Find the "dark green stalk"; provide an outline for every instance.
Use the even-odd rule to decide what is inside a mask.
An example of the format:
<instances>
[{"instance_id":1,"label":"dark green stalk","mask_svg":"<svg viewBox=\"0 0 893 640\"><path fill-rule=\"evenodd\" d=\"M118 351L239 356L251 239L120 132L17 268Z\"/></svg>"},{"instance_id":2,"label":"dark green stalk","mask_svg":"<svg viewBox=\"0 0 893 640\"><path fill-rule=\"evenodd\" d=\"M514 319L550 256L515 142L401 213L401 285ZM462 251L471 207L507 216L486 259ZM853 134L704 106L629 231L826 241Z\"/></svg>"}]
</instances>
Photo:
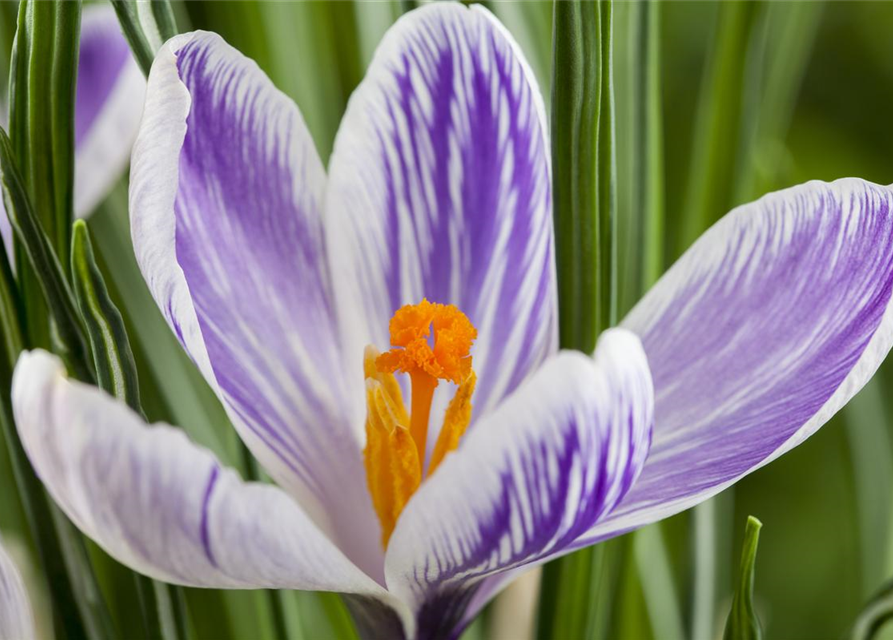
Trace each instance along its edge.
<instances>
[{"instance_id":1,"label":"dark green stalk","mask_svg":"<svg viewBox=\"0 0 893 640\"><path fill-rule=\"evenodd\" d=\"M139 387L136 367L123 319L118 309L110 297L102 275L96 263L86 224L80 219L74 226L71 269L77 306L86 328L99 387L128 404L135 411L142 413L139 396Z\"/></svg>"},{"instance_id":2,"label":"dark green stalk","mask_svg":"<svg viewBox=\"0 0 893 640\"><path fill-rule=\"evenodd\" d=\"M135 3L130 0L110 0L115 10L124 35L137 62L145 75L148 76L155 54L140 24Z\"/></svg>"},{"instance_id":3,"label":"dark green stalk","mask_svg":"<svg viewBox=\"0 0 893 640\"><path fill-rule=\"evenodd\" d=\"M553 34L551 131L553 176L553 198L559 302L559 342L562 347L592 353L599 333L616 322L617 304L616 234L616 154L612 59L613 3L582 0L556 0L553 6ZM588 549L545 565L537 632L540 637L599 638L607 632L618 569L617 545L612 543Z\"/></svg>"},{"instance_id":4,"label":"dark green stalk","mask_svg":"<svg viewBox=\"0 0 893 640\"><path fill-rule=\"evenodd\" d=\"M23 172L24 184L34 204L34 211L56 254L63 257L61 264L66 266L70 242L70 224L72 219L74 138L73 120L81 6L80 1L60 2L24 0L20 5L10 81L10 130L15 141L15 156ZM19 274L25 307L26 327L30 343L46 347L53 346L53 332L45 304L40 294L41 286L27 261L17 248Z\"/></svg>"},{"instance_id":5,"label":"dark green stalk","mask_svg":"<svg viewBox=\"0 0 893 640\"><path fill-rule=\"evenodd\" d=\"M595 2L558 0L554 4L553 35L552 121L553 199L558 282L560 342L563 347L592 352L602 316L599 291L601 255L599 248L599 170L597 166L599 117L602 104L600 74L600 12Z\"/></svg>"}]
</instances>

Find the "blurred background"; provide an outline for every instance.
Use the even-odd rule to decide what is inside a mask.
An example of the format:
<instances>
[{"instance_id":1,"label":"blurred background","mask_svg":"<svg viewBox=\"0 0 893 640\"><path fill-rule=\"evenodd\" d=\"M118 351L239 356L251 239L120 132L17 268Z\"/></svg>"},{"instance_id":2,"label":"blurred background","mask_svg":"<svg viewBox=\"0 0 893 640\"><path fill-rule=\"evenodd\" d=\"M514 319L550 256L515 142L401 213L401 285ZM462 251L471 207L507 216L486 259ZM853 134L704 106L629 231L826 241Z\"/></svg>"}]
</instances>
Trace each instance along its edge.
<instances>
[{"instance_id":1,"label":"blurred background","mask_svg":"<svg viewBox=\"0 0 893 640\"><path fill-rule=\"evenodd\" d=\"M643 95L634 34L642 7L630 1L614 3L614 69L618 170L619 273L621 312L628 310L643 291L642 263L655 256L665 269L705 227L735 206L777 189L809 180L856 176L884 184L893 183L893 2L683 2L661 2L659 14L659 81L664 183L640 184L636 170L640 136L636 105ZM812 439L701 508L610 543L611 562L596 586L605 613L597 635L614 638L712 638L721 635L737 568L746 517L754 514L764 522L757 564L756 600L768 638L842 638L870 596L893 575L893 362L889 362L855 400ZM174 2L180 30L212 29L257 62L300 107L325 163L349 95L360 80L382 34L414 2ZM144 404L150 418L179 424L232 465L245 470L241 450L223 412L167 330L134 264L129 238L125 178L89 222L114 297L127 318L140 370ZM197 638L274 638L265 593L188 591L189 607ZM552 5L548 2L487 2L520 42L550 103ZM349 619L336 596L284 593L290 638L352 637ZM0 528L22 558L31 554L8 468L0 465ZM122 586L117 566L92 547L103 586L120 629L127 631L135 601L131 588ZM666 215L660 246L646 251L636 210L644 198L658 198ZM4 88L15 27L16 2L0 2L0 82ZM489 613L465 633L467 638L493 637L498 632Z\"/></svg>"}]
</instances>

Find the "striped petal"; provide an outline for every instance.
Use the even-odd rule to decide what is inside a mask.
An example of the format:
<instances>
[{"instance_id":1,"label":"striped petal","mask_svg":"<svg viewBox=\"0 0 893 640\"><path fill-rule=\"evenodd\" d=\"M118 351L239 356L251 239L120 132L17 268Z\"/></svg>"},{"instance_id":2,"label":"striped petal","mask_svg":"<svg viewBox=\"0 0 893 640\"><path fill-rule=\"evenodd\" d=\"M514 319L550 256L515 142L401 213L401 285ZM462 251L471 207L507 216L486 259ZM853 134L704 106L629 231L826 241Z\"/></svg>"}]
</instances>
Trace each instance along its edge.
<instances>
[{"instance_id":1,"label":"striped petal","mask_svg":"<svg viewBox=\"0 0 893 640\"><path fill-rule=\"evenodd\" d=\"M547 135L540 91L516 43L490 13L477 6L469 9L458 3L433 3L404 15L385 35L363 81L353 95L334 145L326 203L326 230L349 371L360 371L364 345L371 343L383 349L389 344L388 321L398 307L427 300L458 305L479 330L473 355L479 380L475 396L478 415L484 415L557 349L556 308ZM432 415L442 415L446 392ZM361 376L355 377L356 395L362 394Z\"/></svg>"},{"instance_id":2,"label":"striped petal","mask_svg":"<svg viewBox=\"0 0 893 640\"><path fill-rule=\"evenodd\" d=\"M361 407L364 395L345 395L319 208L326 175L296 105L275 88L259 68L214 34L198 32L172 39L158 53L150 75L144 116L132 159L130 205L135 252L142 271L160 309L182 343L223 402L238 432L272 476L295 496L365 570L381 572L382 556L361 458L360 424L350 424L351 402Z\"/></svg>"},{"instance_id":3,"label":"striped petal","mask_svg":"<svg viewBox=\"0 0 893 640\"><path fill-rule=\"evenodd\" d=\"M30 640L36 637L34 627L34 621L27 592L22 577L12 559L7 553L2 544L0 544L0 640Z\"/></svg>"},{"instance_id":4,"label":"striped petal","mask_svg":"<svg viewBox=\"0 0 893 640\"><path fill-rule=\"evenodd\" d=\"M114 9L109 5L88 5L84 9L82 18L75 111L75 213L80 216L89 215L118 180L128 163L132 146L137 134L146 86L146 81L133 56L120 28Z\"/></svg>"},{"instance_id":5,"label":"striped petal","mask_svg":"<svg viewBox=\"0 0 893 640\"><path fill-rule=\"evenodd\" d=\"M634 335L621 329L602 334L594 359L575 352L563 352L549 360L480 424L422 485L403 512L388 546L386 572L389 589L416 609L421 637L439 637L460 621L463 610L483 578L558 555L610 511L631 487L647 456L651 430L653 397L650 376L642 347Z\"/></svg>"},{"instance_id":6,"label":"striped petal","mask_svg":"<svg viewBox=\"0 0 893 640\"><path fill-rule=\"evenodd\" d=\"M389 600L384 590L349 561L288 495L272 485L242 482L234 471L227 469L208 451L191 443L182 431L165 425L147 425L129 408L94 387L67 380L59 359L40 350L22 354L13 376L13 408L19 434L32 465L54 500L79 528L119 561L142 573L164 581L192 586L226 588L280 588L336 591Z\"/></svg>"},{"instance_id":7,"label":"striped petal","mask_svg":"<svg viewBox=\"0 0 893 640\"><path fill-rule=\"evenodd\" d=\"M893 190L851 178L829 184L814 182L775 193L733 211L698 240L645 297L622 324L641 336L655 380L655 425L652 450L639 481L607 521L581 540L581 545L667 517L708 498L802 442L839 410L872 376L893 342L893 315L890 305L893 282Z\"/></svg>"}]
</instances>

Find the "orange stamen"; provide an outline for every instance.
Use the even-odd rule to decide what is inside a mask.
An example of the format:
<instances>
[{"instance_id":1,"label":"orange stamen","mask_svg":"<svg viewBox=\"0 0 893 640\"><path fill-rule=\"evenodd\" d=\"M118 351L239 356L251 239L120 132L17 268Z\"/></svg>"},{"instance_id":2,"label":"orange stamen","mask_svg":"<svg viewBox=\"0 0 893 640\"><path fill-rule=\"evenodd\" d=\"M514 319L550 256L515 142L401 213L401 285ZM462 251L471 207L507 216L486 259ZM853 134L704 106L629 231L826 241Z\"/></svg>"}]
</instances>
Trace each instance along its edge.
<instances>
[{"instance_id":1,"label":"orange stamen","mask_svg":"<svg viewBox=\"0 0 893 640\"><path fill-rule=\"evenodd\" d=\"M367 480L375 509L382 526L382 540L385 547L405 505L421 482L427 444L428 427L433 394L441 379L460 385L446 412L442 429L435 446L428 472L429 477L448 453L456 448L470 421L472 408L470 400L476 382L470 349L478 333L467 317L456 306L431 303L424 299L417 305L406 305L395 312L389 326L393 350L380 354L372 347L367 347L364 360L364 370L367 381L367 444L364 452ZM395 371L408 374L411 382L411 412L407 415L399 385L394 376Z\"/></svg>"}]
</instances>

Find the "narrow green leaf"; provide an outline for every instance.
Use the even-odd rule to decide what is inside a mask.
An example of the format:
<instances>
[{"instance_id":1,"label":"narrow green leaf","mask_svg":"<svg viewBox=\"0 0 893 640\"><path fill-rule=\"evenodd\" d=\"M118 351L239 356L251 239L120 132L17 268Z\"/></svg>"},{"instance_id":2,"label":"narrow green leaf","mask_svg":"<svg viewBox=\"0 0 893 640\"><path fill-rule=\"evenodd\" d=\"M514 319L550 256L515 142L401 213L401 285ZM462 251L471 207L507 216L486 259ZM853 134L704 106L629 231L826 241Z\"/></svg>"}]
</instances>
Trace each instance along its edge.
<instances>
[{"instance_id":1,"label":"narrow green leaf","mask_svg":"<svg viewBox=\"0 0 893 640\"><path fill-rule=\"evenodd\" d=\"M162 42L166 41L178 33L176 19L169 0L153 0L150 4L152 11L152 17Z\"/></svg>"},{"instance_id":2,"label":"narrow green leaf","mask_svg":"<svg viewBox=\"0 0 893 640\"><path fill-rule=\"evenodd\" d=\"M631 67L633 98L631 107L634 113L632 121L633 149L631 240L630 253L634 260L631 292L635 300L639 299L661 275L664 269L664 197L663 130L660 79L660 4L657 0L629 3L632 50Z\"/></svg>"},{"instance_id":3,"label":"narrow green leaf","mask_svg":"<svg viewBox=\"0 0 893 640\"><path fill-rule=\"evenodd\" d=\"M123 400L135 411L141 412L136 366L121 314L110 298L102 275L96 263L86 224L83 220L78 220L74 227L72 255L72 272L77 305L86 328L97 376L98 386L118 398Z\"/></svg>"},{"instance_id":4,"label":"narrow green leaf","mask_svg":"<svg viewBox=\"0 0 893 640\"><path fill-rule=\"evenodd\" d=\"M616 177L612 59L612 2L555 1L554 11L552 118L553 197L558 273L560 341L563 347L592 352L598 334L614 322L616 314Z\"/></svg>"},{"instance_id":5,"label":"narrow green leaf","mask_svg":"<svg viewBox=\"0 0 893 640\"><path fill-rule=\"evenodd\" d=\"M718 20L700 91L699 103L695 121L696 129L680 235L677 239L676 254L681 253L710 225L730 209L735 181L734 170L737 163L742 134L741 128L743 98L749 50L761 5L757 2L724 2L718 4Z\"/></svg>"},{"instance_id":6,"label":"narrow green leaf","mask_svg":"<svg viewBox=\"0 0 893 640\"><path fill-rule=\"evenodd\" d=\"M114 8L125 37L137 62L145 75L148 76L155 54L154 50L141 25L137 11L136 2L129 0L110 0Z\"/></svg>"},{"instance_id":7,"label":"narrow green leaf","mask_svg":"<svg viewBox=\"0 0 893 640\"><path fill-rule=\"evenodd\" d=\"M599 21L600 31L600 68L599 73L601 105L596 133L597 151L598 221L597 251L599 280L597 286L597 299L599 304L597 330L600 331L617 324L617 176L613 66L613 1L601 0L595 4L601 13Z\"/></svg>"},{"instance_id":8,"label":"narrow green leaf","mask_svg":"<svg viewBox=\"0 0 893 640\"><path fill-rule=\"evenodd\" d=\"M67 283L62 266L33 210L20 173L16 165L10 140L4 131L0 128L0 179L2 183L4 204L16 237L24 251L51 315L61 356L72 373L81 380L92 381L94 377L90 364L91 359L72 293Z\"/></svg>"},{"instance_id":9,"label":"narrow green leaf","mask_svg":"<svg viewBox=\"0 0 893 640\"><path fill-rule=\"evenodd\" d=\"M23 0L20 4L10 77L10 134L13 140L15 157L22 174L23 184L34 206L34 212L63 266L67 270L73 200L74 108L81 2ZM27 339L32 345L49 348L53 345L50 318L40 292L41 288L21 248L17 247L17 266L25 307Z\"/></svg>"},{"instance_id":10,"label":"narrow green leaf","mask_svg":"<svg viewBox=\"0 0 893 640\"><path fill-rule=\"evenodd\" d=\"M74 166L74 103L77 69L80 20L80 2L23 0L20 6L19 28L15 48L14 98L11 105L12 134L16 139L15 156L22 170L25 185L34 205L34 210L62 263L67 266L72 216Z\"/></svg>"},{"instance_id":11,"label":"narrow green leaf","mask_svg":"<svg viewBox=\"0 0 893 640\"><path fill-rule=\"evenodd\" d=\"M616 154L612 58L613 3L584 0L555 0L553 7L552 103L551 124L553 188L559 304L559 340L561 347L593 352L598 334L616 322L617 303L616 258ZM546 565L538 621L539 636L546 637L600 638L606 634L620 560L626 546L623 540L588 549Z\"/></svg>"},{"instance_id":12,"label":"narrow green leaf","mask_svg":"<svg viewBox=\"0 0 893 640\"><path fill-rule=\"evenodd\" d=\"M176 18L169 0L110 0L115 10L124 35L139 65L147 77L156 53L163 43L178 33Z\"/></svg>"},{"instance_id":13,"label":"narrow green leaf","mask_svg":"<svg viewBox=\"0 0 893 640\"><path fill-rule=\"evenodd\" d=\"M762 627L755 611L753 602L754 574L755 564L760 530L763 524L753 516L749 516L747 522L742 550L738 587L735 594L723 636L724 640L760 640L763 636Z\"/></svg>"}]
</instances>

